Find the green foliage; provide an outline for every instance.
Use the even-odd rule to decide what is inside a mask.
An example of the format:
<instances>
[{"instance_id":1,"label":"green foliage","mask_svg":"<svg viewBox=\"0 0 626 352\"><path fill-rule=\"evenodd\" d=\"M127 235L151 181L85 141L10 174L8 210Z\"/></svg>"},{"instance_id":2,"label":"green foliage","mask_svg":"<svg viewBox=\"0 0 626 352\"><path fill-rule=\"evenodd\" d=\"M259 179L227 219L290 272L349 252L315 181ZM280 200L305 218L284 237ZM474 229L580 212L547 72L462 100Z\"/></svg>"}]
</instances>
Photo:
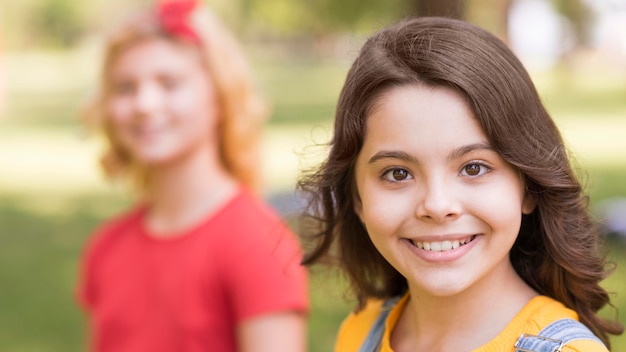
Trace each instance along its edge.
<instances>
[{"instance_id":1,"label":"green foliage","mask_svg":"<svg viewBox=\"0 0 626 352\"><path fill-rule=\"evenodd\" d=\"M576 37L576 39L582 43L587 43L591 34L588 31L588 26L592 18L592 14L587 4L582 0L551 0L555 10L566 18L569 19L573 27Z\"/></svg>"},{"instance_id":2,"label":"green foliage","mask_svg":"<svg viewBox=\"0 0 626 352\"><path fill-rule=\"evenodd\" d=\"M67 48L75 45L95 31L99 33L109 25L112 19L138 6L143 6L152 0L138 0L130 2L123 0L91 0L87 1L65 0L2 0L0 4L0 21L3 31L0 35L6 47L22 49L43 48L51 49Z\"/></svg>"},{"instance_id":3,"label":"green foliage","mask_svg":"<svg viewBox=\"0 0 626 352\"><path fill-rule=\"evenodd\" d=\"M307 35L320 36L340 32L370 32L393 20L404 16L408 1L402 0L368 0L364 1L354 0L337 1L331 0L313 0L305 1L281 0L267 1L251 0L247 2L247 19L269 32L274 32L284 35Z\"/></svg>"},{"instance_id":4,"label":"green foliage","mask_svg":"<svg viewBox=\"0 0 626 352\"><path fill-rule=\"evenodd\" d=\"M70 0L50 0L41 3L39 8L34 12L31 24L33 30L32 35L39 38L39 44L47 46L67 47L74 44L82 37L84 29L84 24L80 17L78 5L84 2Z\"/></svg>"},{"instance_id":5,"label":"green foliage","mask_svg":"<svg viewBox=\"0 0 626 352\"><path fill-rule=\"evenodd\" d=\"M365 30L369 32L382 26L393 20L406 15L410 1L400 0L345 0L341 1L331 0L313 0L305 2L308 6L308 12L314 16L318 20L317 27L312 29L315 32L322 33L335 30L357 32Z\"/></svg>"},{"instance_id":6,"label":"green foliage","mask_svg":"<svg viewBox=\"0 0 626 352\"><path fill-rule=\"evenodd\" d=\"M68 0L3 0L0 13L5 24L5 32L2 39L7 42L7 46L12 47L25 48L35 46L39 46L51 48L65 47L75 44L84 34L86 22L81 12L89 2Z\"/></svg>"},{"instance_id":7,"label":"green foliage","mask_svg":"<svg viewBox=\"0 0 626 352\"><path fill-rule=\"evenodd\" d=\"M249 30L259 37L280 36L319 38L340 33L369 33L392 21L412 15L426 0L315 0L205 0L206 4L212 8L234 28ZM154 0L136 0L131 2L122 0L94 0L86 1L64 0L2 0L0 12L5 40L13 47L67 47L75 44L94 32L100 33L114 19L139 6L149 6ZM459 0L460 6L465 9L470 20L479 20L481 26L499 31L506 22L502 17L507 13L503 6L511 1L481 0ZM552 0L557 10L572 21L577 35L584 41L591 16L581 0ZM448 6L456 6L457 1L452 0ZM438 5L441 0L428 0Z\"/></svg>"}]
</instances>

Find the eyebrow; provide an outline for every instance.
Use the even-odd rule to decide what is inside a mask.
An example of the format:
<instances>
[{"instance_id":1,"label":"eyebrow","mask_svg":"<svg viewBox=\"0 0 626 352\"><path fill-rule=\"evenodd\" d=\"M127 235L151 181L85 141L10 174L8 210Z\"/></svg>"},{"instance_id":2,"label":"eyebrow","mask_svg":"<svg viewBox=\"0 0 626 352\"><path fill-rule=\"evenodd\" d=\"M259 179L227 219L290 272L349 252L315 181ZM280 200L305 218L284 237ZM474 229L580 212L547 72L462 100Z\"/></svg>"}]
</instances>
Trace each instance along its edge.
<instances>
[{"instance_id":1,"label":"eyebrow","mask_svg":"<svg viewBox=\"0 0 626 352\"><path fill-rule=\"evenodd\" d=\"M476 143L464 146L463 146L454 150L449 156L448 159L451 160L461 157L471 152L478 150L485 150L495 152L495 150L490 144L486 143Z\"/></svg>"},{"instance_id":2,"label":"eyebrow","mask_svg":"<svg viewBox=\"0 0 626 352\"><path fill-rule=\"evenodd\" d=\"M402 160L408 162L416 162L417 159L405 152L399 151L387 151L383 150L383 151L378 152L371 157L368 162L370 164L374 163L380 160L387 159L397 159Z\"/></svg>"},{"instance_id":3,"label":"eyebrow","mask_svg":"<svg viewBox=\"0 0 626 352\"><path fill-rule=\"evenodd\" d=\"M417 162L418 160L414 157L406 152L393 150L384 150L378 152L371 157L368 162L370 164L374 163L380 160L387 159L398 159L407 162ZM495 152L494 148L490 145L486 143L476 143L462 146L452 151L448 156L448 160L453 160L461 157L474 151L479 150L485 150Z\"/></svg>"}]
</instances>

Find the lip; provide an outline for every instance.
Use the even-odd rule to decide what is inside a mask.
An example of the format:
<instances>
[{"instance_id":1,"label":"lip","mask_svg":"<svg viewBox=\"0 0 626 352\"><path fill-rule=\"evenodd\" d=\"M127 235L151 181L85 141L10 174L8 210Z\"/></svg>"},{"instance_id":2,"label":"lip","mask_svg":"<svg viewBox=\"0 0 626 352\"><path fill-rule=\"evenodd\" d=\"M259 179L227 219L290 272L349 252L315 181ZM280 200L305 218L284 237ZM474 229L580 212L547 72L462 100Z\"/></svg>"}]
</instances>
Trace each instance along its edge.
<instances>
[{"instance_id":1,"label":"lip","mask_svg":"<svg viewBox=\"0 0 626 352\"><path fill-rule=\"evenodd\" d=\"M403 243L416 255L421 259L428 262L438 263L442 263L454 261L460 258L470 251L482 238L482 234L474 234L472 235L464 236L447 239L448 238L439 238L428 241L420 240L424 242L433 242L450 241L467 237L472 237L471 241L455 249L444 251L440 251L438 252L419 248L412 243L413 240L406 238L402 239Z\"/></svg>"},{"instance_id":2,"label":"lip","mask_svg":"<svg viewBox=\"0 0 626 352\"><path fill-rule=\"evenodd\" d=\"M165 129L163 126L159 125L140 125L138 126L133 126L133 131L134 131L139 134L151 134L158 133L164 130Z\"/></svg>"},{"instance_id":3,"label":"lip","mask_svg":"<svg viewBox=\"0 0 626 352\"><path fill-rule=\"evenodd\" d=\"M137 138L145 140L151 140L159 137L166 130L160 126L135 126L132 130L133 135Z\"/></svg>"}]
</instances>

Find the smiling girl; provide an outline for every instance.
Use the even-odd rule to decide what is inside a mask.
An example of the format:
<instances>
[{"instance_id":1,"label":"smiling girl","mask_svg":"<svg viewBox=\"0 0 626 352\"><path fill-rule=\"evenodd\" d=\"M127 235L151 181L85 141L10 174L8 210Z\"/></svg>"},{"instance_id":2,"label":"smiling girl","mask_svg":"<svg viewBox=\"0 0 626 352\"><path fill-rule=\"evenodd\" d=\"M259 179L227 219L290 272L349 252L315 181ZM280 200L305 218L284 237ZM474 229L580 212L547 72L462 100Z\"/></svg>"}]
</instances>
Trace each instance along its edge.
<instances>
[{"instance_id":1,"label":"smiling girl","mask_svg":"<svg viewBox=\"0 0 626 352\"><path fill-rule=\"evenodd\" d=\"M622 332L621 324L600 319L595 313L609 302L608 293L598 284L607 274L597 231L588 214L587 200L574 174L557 128L543 107L528 74L507 47L493 35L462 21L439 18L410 19L382 30L366 42L348 74L338 105L329 156L318 170L299 181L300 189L310 196L309 216L318 221L320 231L314 234L315 246L305 259L307 265L335 255L347 275L359 303L357 309L343 322L336 344L336 351L607 351L608 335Z\"/></svg>"},{"instance_id":2,"label":"smiling girl","mask_svg":"<svg viewBox=\"0 0 626 352\"><path fill-rule=\"evenodd\" d=\"M258 183L257 142L266 110L253 90L245 61L234 40L207 9L191 1L166 1L121 25L111 37L105 52L101 90L88 116L100 125L108 141L102 164L109 175L133 180L140 191L139 203L128 212L102 224L86 248L78 297L91 318L92 350L121 352L196 351L244 352L265 351L303 351L305 347L306 313L308 306L305 270L299 265L300 253L298 242L278 216L255 195Z\"/></svg>"}]
</instances>

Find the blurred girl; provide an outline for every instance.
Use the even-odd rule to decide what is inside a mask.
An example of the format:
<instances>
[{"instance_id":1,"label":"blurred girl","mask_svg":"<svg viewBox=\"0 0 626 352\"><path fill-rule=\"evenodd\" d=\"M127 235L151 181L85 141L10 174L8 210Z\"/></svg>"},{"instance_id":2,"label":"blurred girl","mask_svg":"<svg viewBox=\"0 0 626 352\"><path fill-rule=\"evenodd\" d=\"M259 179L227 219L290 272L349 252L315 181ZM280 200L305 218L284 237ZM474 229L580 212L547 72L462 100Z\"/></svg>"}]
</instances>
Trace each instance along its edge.
<instances>
[{"instance_id":1,"label":"blurred girl","mask_svg":"<svg viewBox=\"0 0 626 352\"><path fill-rule=\"evenodd\" d=\"M259 170L257 141L266 111L252 88L248 68L235 41L208 10L191 1L167 1L127 22L111 37L105 52L101 91L88 116L100 124L107 137L108 148L101 162L109 176L131 178L142 195L137 206L100 227L86 250L79 296L91 316L94 351L303 351L305 344L305 314L308 308L305 270L299 265L300 253L296 239L274 212L255 196Z\"/></svg>"},{"instance_id":2,"label":"blurred girl","mask_svg":"<svg viewBox=\"0 0 626 352\"><path fill-rule=\"evenodd\" d=\"M318 170L300 181L300 188L311 196L309 215L318 220L320 232L315 233L316 246L305 258L306 265L334 255L347 275L358 300L358 308L343 322L336 345L336 351L556 351L607 351L608 335L622 332L620 324L600 319L595 313L610 301L606 291L597 284L607 275L601 253L599 234L589 218L587 200L573 174L560 134L542 104L526 71L506 46L493 35L461 21L439 18L421 18L405 21L382 30L367 41L349 72L339 100L330 154Z\"/></svg>"}]
</instances>

